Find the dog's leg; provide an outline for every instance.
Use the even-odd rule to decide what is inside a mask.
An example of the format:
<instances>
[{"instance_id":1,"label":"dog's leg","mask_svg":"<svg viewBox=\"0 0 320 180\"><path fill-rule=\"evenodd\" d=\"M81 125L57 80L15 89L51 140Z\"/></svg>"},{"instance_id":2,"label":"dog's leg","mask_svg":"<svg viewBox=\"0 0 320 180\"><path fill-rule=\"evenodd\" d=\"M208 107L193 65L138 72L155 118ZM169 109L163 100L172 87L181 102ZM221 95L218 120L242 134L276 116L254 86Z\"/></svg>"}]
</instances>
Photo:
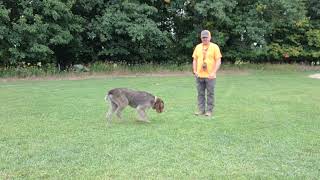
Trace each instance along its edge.
<instances>
[{"instance_id":1,"label":"dog's leg","mask_svg":"<svg viewBox=\"0 0 320 180\"><path fill-rule=\"evenodd\" d=\"M122 120L122 116L121 114L123 109L127 106L128 106L129 103L127 98L125 97L119 97L119 100L121 100L116 102L117 104L117 109L115 111L116 114L119 119Z\"/></svg>"},{"instance_id":2,"label":"dog's leg","mask_svg":"<svg viewBox=\"0 0 320 180\"><path fill-rule=\"evenodd\" d=\"M116 105L118 104L116 104L110 100L110 105L109 110L106 114L106 117L109 123L112 119L112 116L113 114L116 110L118 106Z\"/></svg>"},{"instance_id":3,"label":"dog's leg","mask_svg":"<svg viewBox=\"0 0 320 180\"><path fill-rule=\"evenodd\" d=\"M120 106L118 106L115 112L116 112L117 117L121 120L122 120L122 113L121 115L122 110L126 107Z\"/></svg>"},{"instance_id":4,"label":"dog's leg","mask_svg":"<svg viewBox=\"0 0 320 180\"><path fill-rule=\"evenodd\" d=\"M113 95L109 94L111 95L106 95L105 98L106 102L109 102L110 103L109 110L106 114L106 118L108 122L111 122L113 113L114 113L117 108L117 104L114 102Z\"/></svg>"},{"instance_id":5,"label":"dog's leg","mask_svg":"<svg viewBox=\"0 0 320 180\"><path fill-rule=\"evenodd\" d=\"M140 106L140 104L137 108L137 111L139 115L139 120L146 122L150 122L147 117L146 113L145 112L146 107L144 106Z\"/></svg>"}]
</instances>

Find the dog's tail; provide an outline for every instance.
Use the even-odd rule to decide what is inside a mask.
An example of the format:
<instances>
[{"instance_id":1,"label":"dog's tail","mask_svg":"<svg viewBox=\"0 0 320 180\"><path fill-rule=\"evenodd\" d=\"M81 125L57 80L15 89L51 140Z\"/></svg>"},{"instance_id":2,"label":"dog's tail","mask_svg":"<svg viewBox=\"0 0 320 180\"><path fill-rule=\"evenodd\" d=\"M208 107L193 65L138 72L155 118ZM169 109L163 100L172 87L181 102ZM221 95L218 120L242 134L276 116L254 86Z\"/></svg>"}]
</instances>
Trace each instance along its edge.
<instances>
[{"instance_id":1,"label":"dog's tail","mask_svg":"<svg viewBox=\"0 0 320 180\"><path fill-rule=\"evenodd\" d=\"M107 103L108 101L111 102L112 94L110 92L104 97L106 98L104 98Z\"/></svg>"}]
</instances>

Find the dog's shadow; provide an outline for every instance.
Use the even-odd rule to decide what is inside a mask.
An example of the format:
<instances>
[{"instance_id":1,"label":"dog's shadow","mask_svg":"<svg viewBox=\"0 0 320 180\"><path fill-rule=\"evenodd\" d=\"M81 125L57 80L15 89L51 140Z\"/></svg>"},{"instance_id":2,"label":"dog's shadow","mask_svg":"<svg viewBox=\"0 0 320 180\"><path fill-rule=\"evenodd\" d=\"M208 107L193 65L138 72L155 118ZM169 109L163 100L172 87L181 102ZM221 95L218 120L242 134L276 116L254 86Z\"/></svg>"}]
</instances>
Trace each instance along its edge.
<instances>
[{"instance_id":1,"label":"dog's shadow","mask_svg":"<svg viewBox=\"0 0 320 180\"><path fill-rule=\"evenodd\" d=\"M130 116L131 117L126 117L122 119L118 119L117 117L112 118L111 122L105 119L104 118L104 123L107 127L116 126L148 126L152 126L156 124L158 125L164 123L165 123L163 119L159 117L154 116L150 116L149 122L146 122L138 119L138 117L134 117Z\"/></svg>"},{"instance_id":2,"label":"dog's shadow","mask_svg":"<svg viewBox=\"0 0 320 180\"><path fill-rule=\"evenodd\" d=\"M118 125L149 125L153 123L155 123L155 121L146 121L140 120L136 117L133 117L120 119L116 117L115 117L111 119L111 121L104 119L105 123L107 126Z\"/></svg>"}]
</instances>

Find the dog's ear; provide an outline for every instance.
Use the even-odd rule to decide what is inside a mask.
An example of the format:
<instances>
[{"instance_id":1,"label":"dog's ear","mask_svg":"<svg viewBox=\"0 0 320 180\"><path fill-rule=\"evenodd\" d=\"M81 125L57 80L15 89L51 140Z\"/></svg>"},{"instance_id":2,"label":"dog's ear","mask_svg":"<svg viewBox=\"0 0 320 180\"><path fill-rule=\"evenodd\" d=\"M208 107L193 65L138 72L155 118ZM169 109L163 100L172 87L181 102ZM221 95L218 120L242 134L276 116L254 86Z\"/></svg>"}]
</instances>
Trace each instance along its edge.
<instances>
[{"instance_id":1,"label":"dog's ear","mask_svg":"<svg viewBox=\"0 0 320 180\"><path fill-rule=\"evenodd\" d=\"M160 111L163 112L164 110L164 104L163 100L161 100L160 105Z\"/></svg>"},{"instance_id":2,"label":"dog's ear","mask_svg":"<svg viewBox=\"0 0 320 180\"><path fill-rule=\"evenodd\" d=\"M162 113L164 109L164 103L162 99L158 98L157 98L154 106L154 110L155 108L158 113Z\"/></svg>"}]
</instances>

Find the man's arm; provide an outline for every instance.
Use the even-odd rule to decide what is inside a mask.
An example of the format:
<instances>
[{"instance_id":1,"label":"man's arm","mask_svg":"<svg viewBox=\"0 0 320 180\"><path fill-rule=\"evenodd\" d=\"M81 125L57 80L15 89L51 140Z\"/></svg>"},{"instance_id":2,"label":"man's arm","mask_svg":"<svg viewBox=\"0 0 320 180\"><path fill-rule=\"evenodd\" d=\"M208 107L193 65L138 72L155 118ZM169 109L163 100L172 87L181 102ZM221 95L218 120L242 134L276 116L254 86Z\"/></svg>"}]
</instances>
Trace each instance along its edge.
<instances>
[{"instance_id":1,"label":"man's arm","mask_svg":"<svg viewBox=\"0 0 320 180\"><path fill-rule=\"evenodd\" d=\"M217 73L218 69L219 70L221 63L221 58L218 58L216 61L216 63L214 72Z\"/></svg>"},{"instance_id":2,"label":"man's arm","mask_svg":"<svg viewBox=\"0 0 320 180\"><path fill-rule=\"evenodd\" d=\"M197 77L197 59L193 58L193 72Z\"/></svg>"},{"instance_id":3,"label":"man's arm","mask_svg":"<svg viewBox=\"0 0 320 180\"><path fill-rule=\"evenodd\" d=\"M215 63L214 68L211 74L209 74L209 79L211 79L216 78L213 76L215 76L220 67L221 63L221 58L219 58L215 60Z\"/></svg>"}]
</instances>

